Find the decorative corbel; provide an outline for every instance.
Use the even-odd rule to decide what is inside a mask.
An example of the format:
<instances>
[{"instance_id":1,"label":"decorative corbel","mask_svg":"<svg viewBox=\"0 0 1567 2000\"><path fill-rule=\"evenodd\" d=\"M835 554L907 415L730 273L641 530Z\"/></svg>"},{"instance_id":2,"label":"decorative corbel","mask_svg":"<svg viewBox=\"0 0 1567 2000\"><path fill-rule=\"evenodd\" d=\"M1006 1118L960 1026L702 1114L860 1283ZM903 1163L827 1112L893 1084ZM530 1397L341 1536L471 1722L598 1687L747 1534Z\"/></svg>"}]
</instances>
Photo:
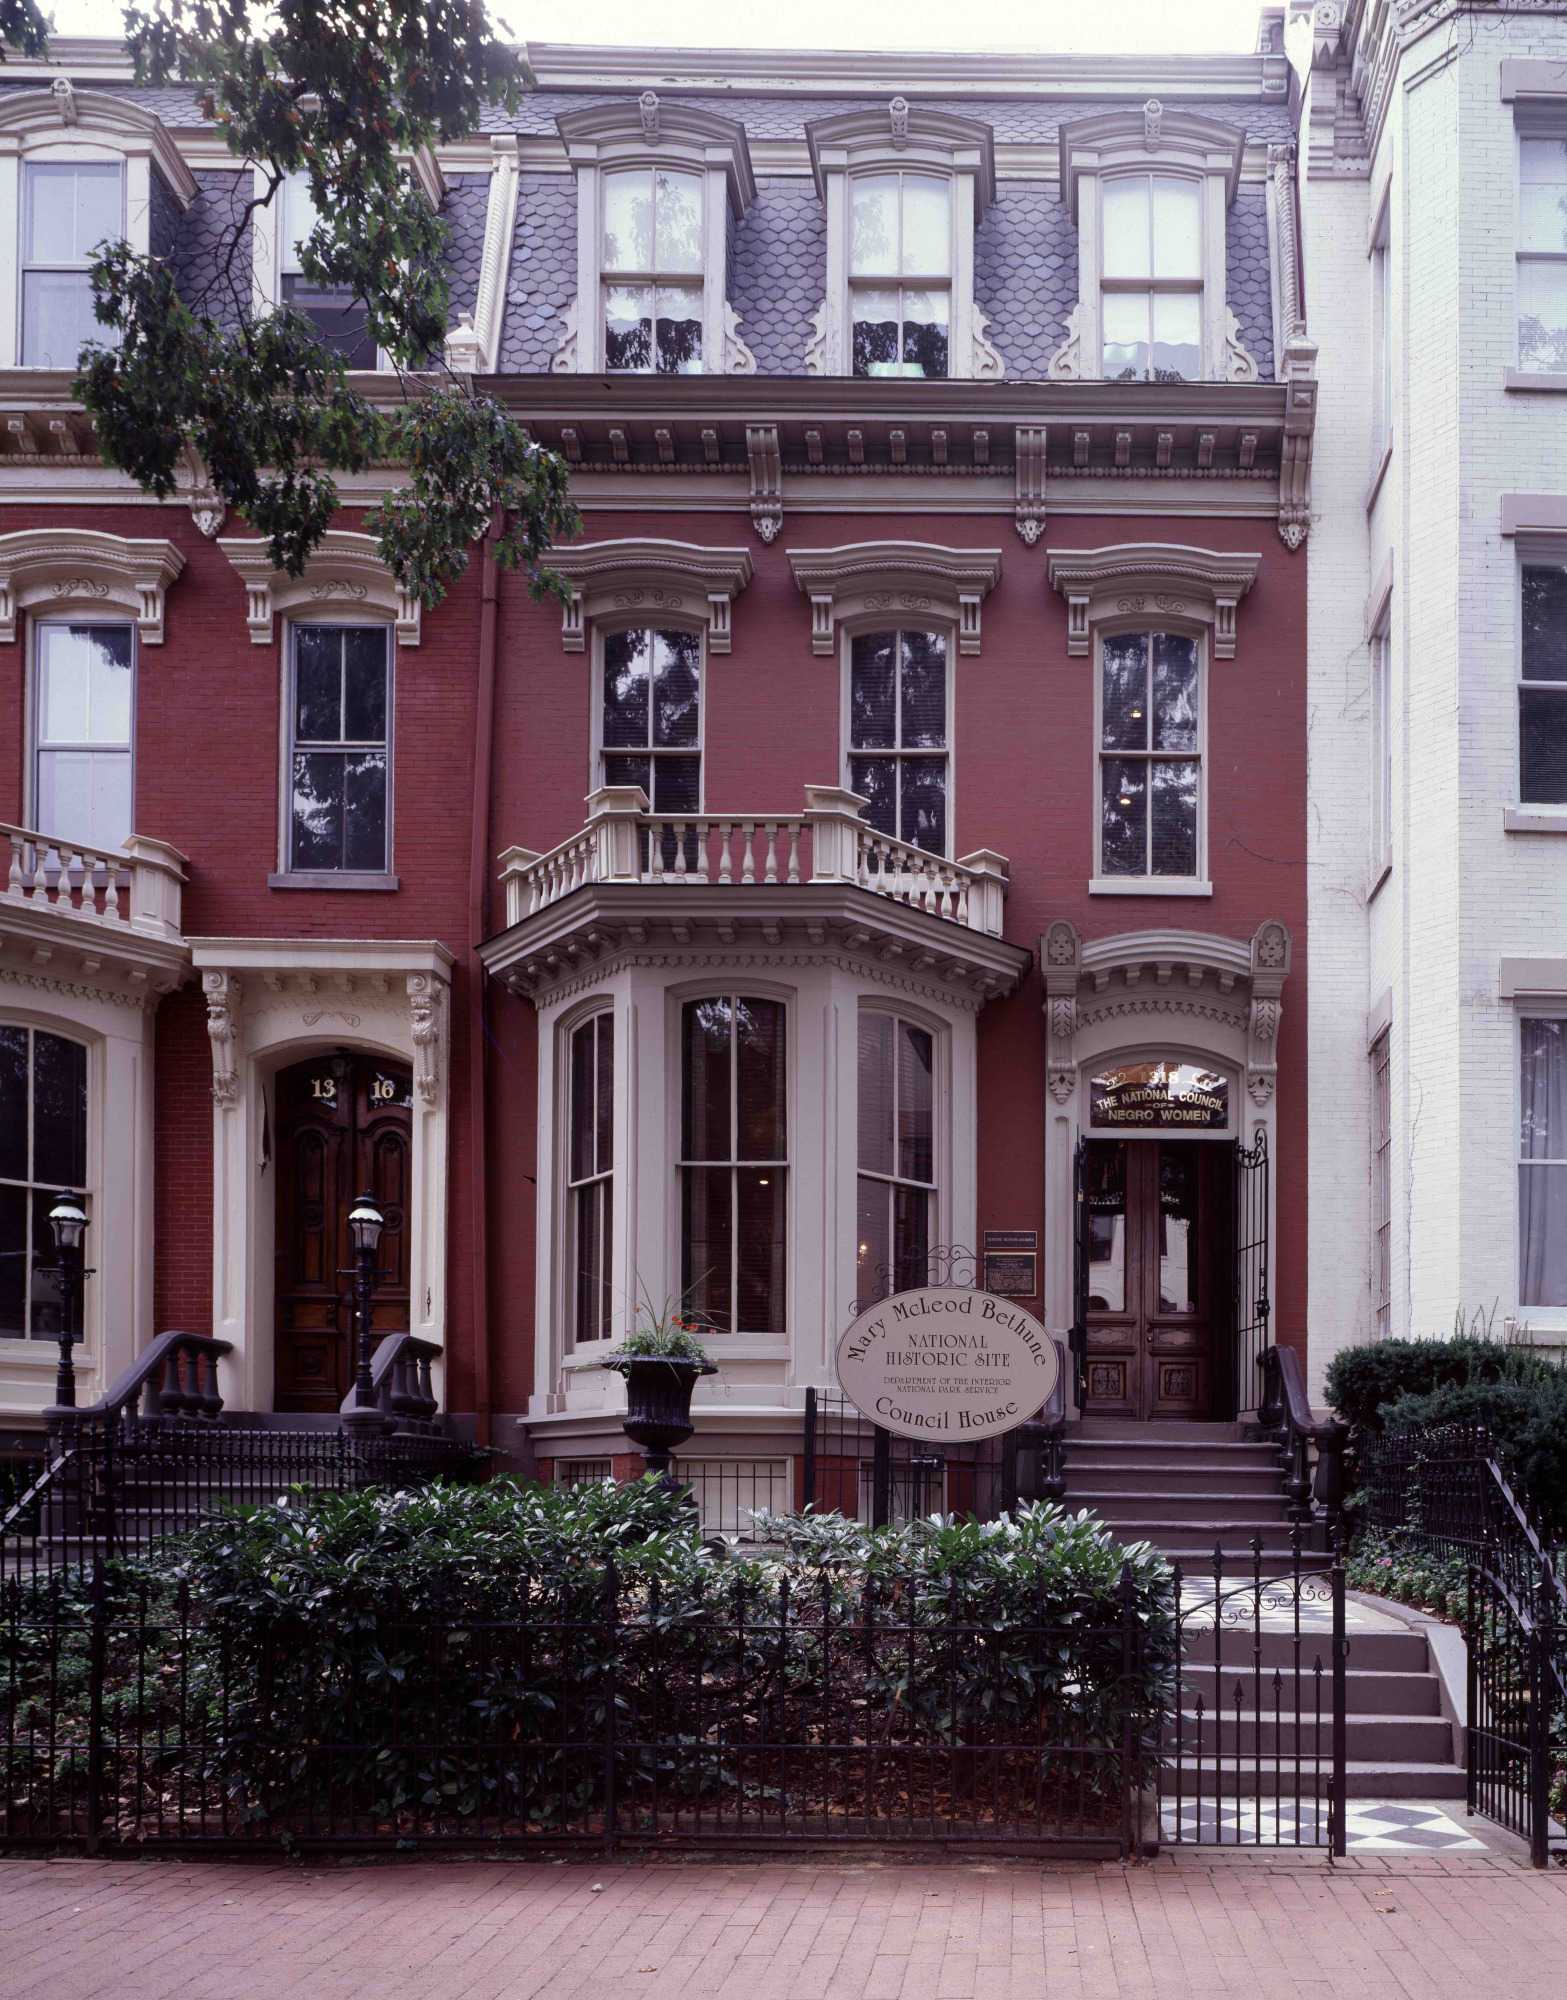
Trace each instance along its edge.
<instances>
[{"instance_id":1,"label":"decorative corbel","mask_svg":"<svg viewBox=\"0 0 1567 2000\"><path fill-rule=\"evenodd\" d=\"M1241 340L1238 319L1232 308L1226 308L1226 323L1225 346L1222 376L1225 381L1233 383L1248 383L1258 380L1258 369L1254 359L1245 348Z\"/></svg>"},{"instance_id":2,"label":"decorative corbel","mask_svg":"<svg viewBox=\"0 0 1567 2000\"><path fill-rule=\"evenodd\" d=\"M1318 349L1299 321L1291 329L1286 342L1283 379L1287 391L1281 459L1278 526L1281 538L1291 550L1298 550L1309 531L1311 516L1310 479L1318 385L1314 370Z\"/></svg>"},{"instance_id":3,"label":"decorative corbel","mask_svg":"<svg viewBox=\"0 0 1567 2000\"><path fill-rule=\"evenodd\" d=\"M823 376L832 374L836 333L831 301L824 299L812 316L813 333L805 348L804 364L806 375Z\"/></svg>"},{"instance_id":4,"label":"decorative corbel","mask_svg":"<svg viewBox=\"0 0 1567 2000\"><path fill-rule=\"evenodd\" d=\"M660 106L657 94L649 88L641 94L638 100L638 107L643 140L650 145L656 145L660 138Z\"/></svg>"},{"instance_id":5,"label":"decorative corbel","mask_svg":"<svg viewBox=\"0 0 1567 2000\"><path fill-rule=\"evenodd\" d=\"M973 312L973 330L971 374L974 380L1002 380L1005 375L1005 361L999 350L989 338L989 317L976 305Z\"/></svg>"},{"instance_id":6,"label":"decorative corbel","mask_svg":"<svg viewBox=\"0 0 1567 2000\"><path fill-rule=\"evenodd\" d=\"M563 335L551 359L551 373L575 373L578 367L579 329L579 308L578 301L574 296L562 313Z\"/></svg>"},{"instance_id":7,"label":"decorative corbel","mask_svg":"<svg viewBox=\"0 0 1567 2000\"><path fill-rule=\"evenodd\" d=\"M739 334L740 318L734 307L726 299L724 308L723 373L753 376L757 371L755 356Z\"/></svg>"},{"instance_id":8,"label":"decorative corbel","mask_svg":"<svg viewBox=\"0 0 1567 2000\"><path fill-rule=\"evenodd\" d=\"M1275 1091L1277 1075L1277 1045L1282 1016L1282 988L1292 960L1292 941L1287 927L1277 920L1268 920L1259 926L1251 941L1251 991L1247 1037L1247 1089L1253 1101L1261 1107L1271 1101Z\"/></svg>"},{"instance_id":9,"label":"decorative corbel","mask_svg":"<svg viewBox=\"0 0 1567 2000\"><path fill-rule=\"evenodd\" d=\"M237 1104L239 1087L237 1053L239 1034L239 1016L243 995L242 982L237 975L220 970L206 970L201 977L207 1008L207 1024L213 1067L211 1093L214 1103L224 1110L231 1110Z\"/></svg>"},{"instance_id":10,"label":"decorative corbel","mask_svg":"<svg viewBox=\"0 0 1567 2000\"><path fill-rule=\"evenodd\" d=\"M1057 1104L1067 1104L1076 1088L1077 1072L1074 1049L1081 946L1075 927L1064 919L1052 923L1040 943L1040 961L1046 990L1047 1040L1047 1090Z\"/></svg>"},{"instance_id":11,"label":"decorative corbel","mask_svg":"<svg viewBox=\"0 0 1567 2000\"><path fill-rule=\"evenodd\" d=\"M1016 527L1026 546L1033 547L1037 542L1046 522L1045 497L1047 432L1045 425L1016 426L1015 435Z\"/></svg>"},{"instance_id":12,"label":"decorative corbel","mask_svg":"<svg viewBox=\"0 0 1567 2000\"><path fill-rule=\"evenodd\" d=\"M777 426L773 424L747 424L746 441L750 480L750 510L753 526L764 543L771 544L781 528L783 520L783 502L781 476L781 458Z\"/></svg>"},{"instance_id":13,"label":"decorative corbel","mask_svg":"<svg viewBox=\"0 0 1567 2000\"><path fill-rule=\"evenodd\" d=\"M410 1014L410 1037L414 1052L414 1085L421 1104L433 1105L438 1095L443 1023L443 984L428 973L418 972L407 975L407 992Z\"/></svg>"},{"instance_id":14,"label":"decorative corbel","mask_svg":"<svg viewBox=\"0 0 1567 2000\"><path fill-rule=\"evenodd\" d=\"M1080 320L1082 308L1080 304L1074 304L1070 310L1066 326L1066 339L1052 356L1047 366L1047 379L1077 381L1084 377Z\"/></svg>"},{"instance_id":15,"label":"decorative corbel","mask_svg":"<svg viewBox=\"0 0 1567 2000\"><path fill-rule=\"evenodd\" d=\"M1161 144L1162 102L1155 98L1149 98L1143 108L1144 130L1144 145L1150 151L1156 151Z\"/></svg>"},{"instance_id":16,"label":"decorative corbel","mask_svg":"<svg viewBox=\"0 0 1567 2000\"><path fill-rule=\"evenodd\" d=\"M79 113L73 84L67 76L59 75L52 80L50 88L61 123L72 128L78 124Z\"/></svg>"},{"instance_id":17,"label":"decorative corbel","mask_svg":"<svg viewBox=\"0 0 1567 2000\"><path fill-rule=\"evenodd\" d=\"M909 135L910 108L907 99L899 95L890 100L889 111L892 143L895 148L901 148L907 144Z\"/></svg>"}]
</instances>

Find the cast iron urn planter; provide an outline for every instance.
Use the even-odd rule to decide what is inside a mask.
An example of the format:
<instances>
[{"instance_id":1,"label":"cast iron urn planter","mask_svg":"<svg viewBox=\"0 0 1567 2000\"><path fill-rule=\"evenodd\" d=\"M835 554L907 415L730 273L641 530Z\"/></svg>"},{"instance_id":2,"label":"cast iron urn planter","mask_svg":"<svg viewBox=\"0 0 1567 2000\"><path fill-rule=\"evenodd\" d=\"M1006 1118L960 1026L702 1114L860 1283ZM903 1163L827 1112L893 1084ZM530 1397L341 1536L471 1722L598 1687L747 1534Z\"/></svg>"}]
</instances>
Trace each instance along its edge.
<instances>
[{"instance_id":1,"label":"cast iron urn planter","mask_svg":"<svg viewBox=\"0 0 1567 2000\"><path fill-rule=\"evenodd\" d=\"M664 1356L633 1356L611 1363L625 1378L628 1406L622 1429L643 1449L649 1471L670 1476L672 1450L693 1435L690 1408L695 1382L701 1377L719 1372L711 1362Z\"/></svg>"}]
</instances>

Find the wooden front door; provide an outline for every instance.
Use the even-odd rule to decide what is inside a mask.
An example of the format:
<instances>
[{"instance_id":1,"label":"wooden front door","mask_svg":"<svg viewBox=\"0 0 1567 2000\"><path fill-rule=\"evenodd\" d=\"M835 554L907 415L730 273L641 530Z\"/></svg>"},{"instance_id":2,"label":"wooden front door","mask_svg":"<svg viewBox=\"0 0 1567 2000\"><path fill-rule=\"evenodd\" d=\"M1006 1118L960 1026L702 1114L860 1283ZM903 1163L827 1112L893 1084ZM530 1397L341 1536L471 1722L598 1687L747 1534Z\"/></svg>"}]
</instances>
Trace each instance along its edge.
<instances>
[{"instance_id":1,"label":"wooden front door","mask_svg":"<svg viewBox=\"0 0 1567 2000\"><path fill-rule=\"evenodd\" d=\"M1196 1141L1092 1141L1086 1148L1084 1176L1088 1218L1085 1415L1103 1417L1207 1419L1213 1414L1215 1337L1222 1319L1217 1284L1219 1199L1227 1148Z\"/></svg>"},{"instance_id":2,"label":"wooden front door","mask_svg":"<svg viewBox=\"0 0 1567 2000\"><path fill-rule=\"evenodd\" d=\"M412 1104L411 1070L405 1065L341 1052L290 1067L276 1078L275 1368L274 1407L280 1411L335 1413L352 1383L354 1370L351 1253L346 1217L356 1195L368 1188L387 1216L379 1253L373 1317L373 1338L409 1327L408 1211Z\"/></svg>"}]
</instances>

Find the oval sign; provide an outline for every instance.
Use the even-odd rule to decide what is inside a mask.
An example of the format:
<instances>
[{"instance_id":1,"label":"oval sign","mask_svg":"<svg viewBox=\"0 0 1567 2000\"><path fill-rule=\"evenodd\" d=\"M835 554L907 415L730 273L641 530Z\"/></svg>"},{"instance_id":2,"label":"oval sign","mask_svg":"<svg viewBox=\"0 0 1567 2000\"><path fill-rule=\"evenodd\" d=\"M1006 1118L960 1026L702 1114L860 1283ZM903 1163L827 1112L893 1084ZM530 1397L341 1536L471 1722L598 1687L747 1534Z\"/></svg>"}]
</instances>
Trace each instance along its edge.
<instances>
[{"instance_id":1,"label":"oval sign","mask_svg":"<svg viewBox=\"0 0 1567 2000\"><path fill-rule=\"evenodd\" d=\"M870 1421L894 1434L943 1443L959 1443L1002 1433L1033 1417L1055 1392L1061 1372L1057 1345L1037 1318L1007 1299L971 1289L937 1286L896 1293L860 1314L840 1338L836 1358L838 1379L846 1396Z\"/></svg>"}]
</instances>

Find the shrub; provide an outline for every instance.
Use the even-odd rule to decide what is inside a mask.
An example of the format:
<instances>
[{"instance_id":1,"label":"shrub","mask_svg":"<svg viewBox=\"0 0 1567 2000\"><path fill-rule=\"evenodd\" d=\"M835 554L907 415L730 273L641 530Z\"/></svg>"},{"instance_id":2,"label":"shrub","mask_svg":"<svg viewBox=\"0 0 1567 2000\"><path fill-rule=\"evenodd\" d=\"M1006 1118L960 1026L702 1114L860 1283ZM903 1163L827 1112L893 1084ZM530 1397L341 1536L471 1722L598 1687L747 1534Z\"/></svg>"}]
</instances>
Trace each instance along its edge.
<instances>
[{"instance_id":1,"label":"shrub","mask_svg":"<svg viewBox=\"0 0 1567 2000\"><path fill-rule=\"evenodd\" d=\"M1443 1386L1502 1380L1510 1357L1519 1352L1465 1333L1444 1339L1389 1339L1341 1350L1329 1365L1325 1380L1326 1400L1360 1433L1379 1433L1385 1426L1387 1408L1404 1396L1427 1394Z\"/></svg>"}]
</instances>

